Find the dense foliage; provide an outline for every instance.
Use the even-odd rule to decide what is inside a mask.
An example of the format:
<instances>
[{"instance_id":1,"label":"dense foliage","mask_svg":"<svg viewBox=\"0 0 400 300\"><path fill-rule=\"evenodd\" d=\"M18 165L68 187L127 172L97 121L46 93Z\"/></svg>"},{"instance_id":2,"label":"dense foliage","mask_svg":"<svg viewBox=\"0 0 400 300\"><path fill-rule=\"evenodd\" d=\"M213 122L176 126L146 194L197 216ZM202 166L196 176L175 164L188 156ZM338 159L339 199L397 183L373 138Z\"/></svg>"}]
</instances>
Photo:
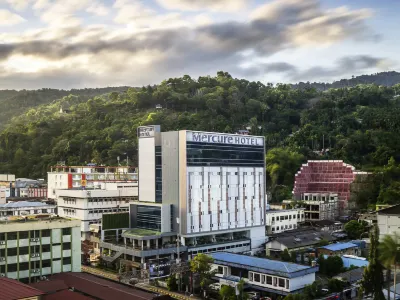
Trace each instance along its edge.
<instances>
[{"instance_id":1,"label":"dense foliage","mask_svg":"<svg viewBox=\"0 0 400 300\"><path fill-rule=\"evenodd\" d=\"M136 130L139 125L160 124L163 131L183 129L226 132L231 133L241 129L249 128L252 134L265 136L268 153L266 159L269 189L274 200L281 200L291 196L294 173L306 159L341 159L363 170L378 171L366 189L361 189L356 201L364 205L373 204L378 200L387 204L397 201L400 190L400 136L398 132L400 128L400 84L391 87L372 85L359 85L347 88L331 89L321 92L313 88L293 88L289 85L279 84L275 86L233 78L227 73L219 71L216 77L207 76L194 79L186 75L181 78L172 78L164 81L158 85L139 88L131 88L60 91L54 90L26 91L7 91L11 98L2 98L0 90L0 101L7 109L0 112L0 120L8 124L0 133L0 173L15 173L19 177L31 177L36 178L45 176L49 166L63 160L68 164L81 164L92 162L111 165L117 163L117 156L121 157L121 164L127 156L131 164L137 165L137 139ZM67 113L60 113L62 107ZM391 157L392 161L385 167Z\"/></svg>"}]
</instances>

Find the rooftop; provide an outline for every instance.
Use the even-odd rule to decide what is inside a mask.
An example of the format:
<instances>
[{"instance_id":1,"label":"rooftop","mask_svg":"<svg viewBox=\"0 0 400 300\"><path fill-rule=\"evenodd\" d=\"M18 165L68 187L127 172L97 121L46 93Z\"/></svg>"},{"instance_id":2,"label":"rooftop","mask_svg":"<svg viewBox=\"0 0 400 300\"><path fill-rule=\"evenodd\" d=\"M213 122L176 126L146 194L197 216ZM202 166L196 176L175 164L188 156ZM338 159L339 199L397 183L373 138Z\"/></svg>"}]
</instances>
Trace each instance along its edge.
<instances>
[{"instance_id":1,"label":"rooftop","mask_svg":"<svg viewBox=\"0 0 400 300\"><path fill-rule=\"evenodd\" d=\"M352 248L359 247L355 244L351 243L334 243L336 244L331 244L326 246L320 247L319 248L321 249L325 249L331 251L339 251Z\"/></svg>"},{"instance_id":2,"label":"rooftop","mask_svg":"<svg viewBox=\"0 0 400 300\"><path fill-rule=\"evenodd\" d=\"M307 274L314 273L318 271L318 267L313 267L301 265L293 263L284 262L251 256L247 256L243 255L225 252L218 252L209 254L214 258L214 264L228 264L233 265L240 268L262 272L269 274L272 274L288 278L293 278L306 275Z\"/></svg>"},{"instance_id":3,"label":"rooftop","mask_svg":"<svg viewBox=\"0 0 400 300\"><path fill-rule=\"evenodd\" d=\"M25 284L21 283L20 282L16 280L3 277L1 277L0 280L0 300L7 300L22 299L39 296L44 294L43 292L35 288Z\"/></svg>"},{"instance_id":4,"label":"rooftop","mask_svg":"<svg viewBox=\"0 0 400 300\"><path fill-rule=\"evenodd\" d=\"M300 228L302 229L291 230L283 232L273 236L275 238L271 242L274 240L282 244L288 248L288 249L301 248L309 246L310 247L317 246L322 240L326 240L329 242L336 240L335 236L332 236L330 231L320 231L316 229L312 228Z\"/></svg>"},{"instance_id":5,"label":"rooftop","mask_svg":"<svg viewBox=\"0 0 400 300\"><path fill-rule=\"evenodd\" d=\"M11 202L4 204L0 204L0 209L12 208L31 207L44 207L49 206L48 204L41 202L22 201L19 201L15 202Z\"/></svg>"},{"instance_id":6,"label":"rooftop","mask_svg":"<svg viewBox=\"0 0 400 300\"><path fill-rule=\"evenodd\" d=\"M269 213L275 213L292 212L296 212L300 210L305 210L305 208L295 208L293 209L270 209L266 211L267 215Z\"/></svg>"},{"instance_id":7,"label":"rooftop","mask_svg":"<svg viewBox=\"0 0 400 300\"><path fill-rule=\"evenodd\" d=\"M157 231L146 229L138 228L134 228L125 231L122 233L122 237L138 239L155 238L153 237L169 236L176 235L176 233L162 233Z\"/></svg>"},{"instance_id":8,"label":"rooftop","mask_svg":"<svg viewBox=\"0 0 400 300\"><path fill-rule=\"evenodd\" d=\"M56 216L48 214L39 214L37 215L20 216L16 216L2 217L5 219L1 220L0 218L0 224L21 223L39 222L48 221L65 221L65 222L73 220L68 218Z\"/></svg>"},{"instance_id":9,"label":"rooftop","mask_svg":"<svg viewBox=\"0 0 400 300\"><path fill-rule=\"evenodd\" d=\"M349 282L349 283L353 283L357 282L362 279L364 271L364 267L360 267L356 269L355 269L342 273L341 273L334 277L334 278Z\"/></svg>"},{"instance_id":10,"label":"rooftop","mask_svg":"<svg viewBox=\"0 0 400 300\"><path fill-rule=\"evenodd\" d=\"M377 211L377 214L380 215L400 215L400 204L392 206L391 206Z\"/></svg>"}]
</instances>

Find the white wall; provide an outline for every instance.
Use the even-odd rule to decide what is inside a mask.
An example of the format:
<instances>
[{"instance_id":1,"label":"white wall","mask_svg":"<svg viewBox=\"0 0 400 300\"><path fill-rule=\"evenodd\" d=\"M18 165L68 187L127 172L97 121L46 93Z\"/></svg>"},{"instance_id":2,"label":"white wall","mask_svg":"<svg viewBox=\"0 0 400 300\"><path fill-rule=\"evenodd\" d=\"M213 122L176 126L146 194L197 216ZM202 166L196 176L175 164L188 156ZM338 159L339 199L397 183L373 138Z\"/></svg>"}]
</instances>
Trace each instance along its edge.
<instances>
[{"instance_id":1,"label":"white wall","mask_svg":"<svg viewBox=\"0 0 400 300\"><path fill-rule=\"evenodd\" d=\"M305 220L304 215L304 209L292 209L294 210L271 211L266 211L266 226L272 227L271 228L272 233L278 233L297 228L299 222L303 222ZM300 215L300 218L297 216Z\"/></svg>"},{"instance_id":2,"label":"white wall","mask_svg":"<svg viewBox=\"0 0 400 300\"><path fill-rule=\"evenodd\" d=\"M155 140L152 136L151 138L139 138L139 148L138 152L139 158L139 200L149 202L155 202Z\"/></svg>"},{"instance_id":3,"label":"white wall","mask_svg":"<svg viewBox=\"0 0 400 300\"><path fill-rule=\"evenodd\" d=\"M249 228L257 226L265 225L264 172L263 168L214 167L187 167L187 212L186 216L187 220L187 233L212 232L240 228Z\"/></svg>"},{"instance_id":4,"label":"white wall","mask_svg":"<svg viewBox=\"0 0 400 300\"><path fill-rule=\"evenodd\" d=\"M378 214L377 217L377 222L379 229L380 238L382 238L386 235L388 234L390 235L394 235L395 233L400 234L400 215L382 215Z\"/></svg>"},{"instance_id":5,"label":"white wall","mask_svg":"<svg viewBox=\"0 0 400 300\"><path fill-rule=\"evenodd\" d=\"M81 270L81 232L79 228L75 227L76 228L72 228L71 239L72 237L71 246L72 244L71 250L72 248L72 272L80 272Z\"/></svg>"},{"instance_id":6,"label":"white wall","mask_svg":"<svg viewBox=\"0 0 400 300\"><path fill-rule=\"evenodd\" d=\"M315 280L315 273L311 273L303 276L290 279L290 291L297 290L303 288L307 285L312 284Z\"/></svg>"}]
</instances>

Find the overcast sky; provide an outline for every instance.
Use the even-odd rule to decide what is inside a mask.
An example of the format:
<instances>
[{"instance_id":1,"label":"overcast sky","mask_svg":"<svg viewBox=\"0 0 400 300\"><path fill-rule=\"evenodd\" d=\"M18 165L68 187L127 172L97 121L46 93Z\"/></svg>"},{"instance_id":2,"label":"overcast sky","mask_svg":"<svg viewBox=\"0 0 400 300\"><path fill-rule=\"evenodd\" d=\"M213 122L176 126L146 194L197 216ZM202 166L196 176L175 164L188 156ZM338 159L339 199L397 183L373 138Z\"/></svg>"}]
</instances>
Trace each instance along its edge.
<instances>
[{"instance_id":1,"label":"overcast sky","mask_svg":"<svg viewBox=\"0 0 400 300\"><path fill-rule=\"evenodd\" d=\"M400 10L400 1L394 0L171 0L0 0L0 89L73 88L127 85L136 86L158 83L162 80L187 74L193 77L204 75L215 75L218 70L227 71L234 76L265 82L329 81L357 75L398 69L400 48L398 28L398 14Z\"/></svg>"}]
</instances>

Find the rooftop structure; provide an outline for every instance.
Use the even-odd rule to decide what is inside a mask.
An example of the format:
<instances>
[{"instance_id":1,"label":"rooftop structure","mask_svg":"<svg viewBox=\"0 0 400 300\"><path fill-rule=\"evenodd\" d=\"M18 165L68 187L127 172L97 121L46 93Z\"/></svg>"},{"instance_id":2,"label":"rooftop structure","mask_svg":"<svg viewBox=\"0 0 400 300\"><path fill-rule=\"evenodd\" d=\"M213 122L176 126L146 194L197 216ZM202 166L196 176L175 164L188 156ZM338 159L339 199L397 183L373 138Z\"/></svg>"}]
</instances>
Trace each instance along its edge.
<instances>
[{"instance_id":1,"label":"rooftop structure","mask_svg":"<svg viewBox=\"0 0 400 300\"><path fill-rule=\"evenodd\" d=\"M365 267L360 267L343 273L341 273L333 277L333 278L338 279L351 284L355 283L359 281L363 278L364 268Z\"/></svg>"},{"instance_id":2,"label":"rooftop structure","mask_svg":"<svg viewBox=\"0 0 400 300\"><path fill-rule=\"evenodd\" d=\"M56 206L54 205L49 205L45 203L41 202L19 201L17 202L11 202L4 204L0 204L0 216L10 216L27 215L31 215L45 213L54 213Z\"/></svg>"},{"instance_id":3,"label":"rooftop structure","mask_svg":"<svg viewBox=\"0 0 400 300\"><path fill-rule=\"evenodd\" d=\"M298 224L305 221L304 209L302 207L298 209L274 210L266 210L266 226L268 234L274 234L282 232L288 230L297 229L299 225Z\"/></svg>"},{"instance_id":4,"label":"rooftop structure","mask_svg":"<svg viewBox=\"0 0 400 300\"><path fill-rule=\"evenodd\" d=\"M306 193L337 193L341 210L347 209L347 202L349 201L351 193L351 185L356 178L357 174L364 176L365 172L356 172L354 167L339 160L311 160L304 164L295 176L295 182L293 191L293 195L296 200L302 199L302 195Z\"/></svg>"},{"instance_id":5,"label":"rooftop structure","mask_svg":"<svg viewBox=\"0 0 400 300\"><path fill-rule=\"evenodd\" d=\"M102 188L102 183L115 183L119 182L124 183L128 182L137 183L138 177L137 169L133 167L121 166L117 167L103 166L88 166L53 166L48 174L48 198L56 198L56 191L60 189L83 188L89 188L108 189L103 186Z\"/></svg>"},{"instance_id":6,"label":"rooftop structure","mask_svg":"<svg viewBox=\"0 0 400 300\"><path fill-rule=\"evenodd\" d=\"M22 283L16 280L2 277L0 280L0 300L20 300L25 299L36 300L40 299L39 297L45 293L35 288L28 285Z\"/></svg>"},{"instance_id":7,"label":"rooftop structure","mask_svg":"<svg viewBox=\"0 0 400 300\"><path fill-rule=\"evenodd\" d=\"M368 266L369 263L367 259L366 258L352 255L342 255L341 257L343 262L343 266L347 268L348 268L353 265L353 266L360 267L364 267Z\"/></svg>"},{"instance_id":8,"label":"rooftop structure","mask_svg":"<svg viewBox=\"0 0 400 300\"><path fill-rule=\"evenodd\" d=\"M320 247L321 249L325 249L331 251L339 251L346 250L346 249L358 247L356 244L350 243L334 243L329 245Z\"/></svg>"}]
</instances>

